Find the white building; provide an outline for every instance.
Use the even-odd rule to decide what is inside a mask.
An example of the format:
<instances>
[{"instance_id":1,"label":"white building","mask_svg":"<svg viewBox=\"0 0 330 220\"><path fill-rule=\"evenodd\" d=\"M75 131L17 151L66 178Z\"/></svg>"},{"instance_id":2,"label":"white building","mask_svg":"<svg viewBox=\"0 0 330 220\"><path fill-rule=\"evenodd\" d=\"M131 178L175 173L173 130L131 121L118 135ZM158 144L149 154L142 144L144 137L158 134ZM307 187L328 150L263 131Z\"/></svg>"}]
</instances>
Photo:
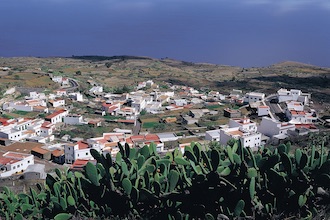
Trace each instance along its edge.
<instances>
[{"instance_id":1,"label":"white building","mask_svg":"<svg viewBox=\"0 0 330 220\"><path fill-rule=\"evenodd\" d=\"M233 118L229 120L229 128L233 128L238 127L242 128L242 129L247 131L256 132L257 130L257 126L256 122L251 121L249 118Z\"/></svg>"},{"instance_id":2,"label":"white building","mask_svg":"<svg viewBox=\"0 0 330 220\"><path fill-rule=\"evenodd\" d=\"M62 106L65 106L65 100L63 99L52 99L54 100L49 100L49 103L55 108Z\"/></svg>"},{"instance_id":3,"label":"white building","mask_svg":"<svg viewBox=\"0 0 330 220\"><path fill-rule=\"evenodd\" d=\"M45 122L41 125L40 130L40 136L47 137L52 135L55 130L55 125L49 122Z\"/></svg>"},{"instance_id":4,"label":"white building","mask_svg":"<svg viewBox=\"0 0 330 220\"><path fill-rule=\"evenodd\" d=\"M232 139L240 140L242 146L245 147L255 148L260 147L261 143L261 133L257 132L250 132L238 127L233 127L235 128L228 128L220 129L220 142L222 145L226 145L229 140Z\"/></svg>"},{"instance_id":5,"label":"white building","mask_svg":"<svg viewBox=\"0 0 330 220\"><path fill-rule=\"evenodd\" d=\"M280 122L274 119L272 119L268 117L263 117L261 122L259 126L258 127L258 132L259 132L269 137L272 137L276 135L283 134L287 135L288 130L295 130L295 125L287 122Z\"/></svg>"},{"instance_id":6,"label":"white building","mask_svg":"<svg viewBox=\"0 0 330 220\"><path fill-rule=\"evenodd\" d=\"M45 117L46 122L47 121L49 121L53 124L57 124L56 123L62 122L63 118L68 114L68 111L64 109L57 111L53 113L52 114Z\"/></svg>"},{"instance_id":7,"label":"white building","mask_svg":"<svg viewBox=\"0 0 330 220\"><path fill-rule=\"evenodd\" d=\"M175 99L174 102L175 105L178 106L184 106L188 104L186 99Z\"/></svg>"},{"instance_id":8,"label":"white building","mask_svg":"<svg viewBox=\"0 0 330 220\"><path fill-rule=\"evenodd\" d=\"M259 107L258 105L257 112L259 117L261 116L265 116L269 115L270 107L268 106L260 105Z\"/></svg>"},{"instance_id":9,"label":"white building","mask_svg":"<svg viewBox=\"0 0 330 220\"><path fill-rule=\"evenodd\" d=\"M56 90L56 96L59 97L63 96L67 96L67 91L64 89L59 89L61 90Z\"/></svg>"},{"instance_id":10,"label":"white building","mask_svg":"<svg viewBox=\"0 0 330 220\"><path fill-rule=\"evenodd\" d=\"M27 99L46 99L46 97L45 93L40 93L33 91L35 92L30 92L29 95L30 96L25 98Z\"/></svg>"},{"instance_id":11,"label":"white building","mask_svg":"<svg viewBox=\"0 0 330 220\"><path fill-rule=\"evenodd\" d=\"M53 76L52 81L56 82L60 84L61 84L63 79L62 80L62 76Z\"/></svg>"},{"instance_id":12,"label":"white building","mask_svg":"<svg viewBox=\"0 0 330 220\"><path fill-rule=\"evenodd\" d=\"M287 101L287 107L289 110L300 111L304 111L304 106L301 102L293 101Z\"/></svg>"},{"instance_id":13,"label":"white building","mask_svg":"<svg viewBox=\"0 0 330 220\"><path fill-rule=\"evenodd\" d=\"M143 108L144 110L146 106L146 102L145 98L141 97L137 98L134 98L131 104L131 107L136 109L137 112L139 112L143 110Z\"/></svg>"},{"instance_id":14,"label":"white building","mask_svg":"<svg viewBox=\"0 0 330 220\"><path fill-rule=\"evenodd\" d=\"M262 101L265 99L265 95L264 93L250 92L251 93L246 93L245 98L244 96L244 101L245 103L249 103L250 104L255 102Z\"/></svg>"},{"instance_id":15,"label":"white building","mask_svg":"<svg viewBox=\"0 0 330 220\"><path fill-rule=\"evenodd\" d=\"M87 142L79 141L79 142L71 144L68 144L64 145L64 151L65 159L65 163L72 164L75 160L80 159L88 160L93 159L93 157L90 153L90 150L91 148ZM97 149L95 150L99 150L101 149Z\"/></svg>"},{"instance_id":16,"label":"white building","mask_svg":"<svg viewBox=\"0 0 330 220\"><path fill-rule=\"evenodd\" d=\"M24 170L26 170L28 166L34 164L34 156L30 154L26 154L14 152L7 152L1 157L0 158L0 177L2 178L11 176L11 175L24 172Z\"/></svg>"},{"instance_id":17,"label":"white building","mask_svg":"<svg viewBox=\"0 0 330 220\"><path fill-rule=\"evenodd\" d=\"M153 102L151 103L146 105L145 110L150 113L157 112L159 111L162 106L161 102Z\"/></svg>"},{"instance_id":18,"label":"white building","mask_svg":"<svg viewBox=\"0 0 330 220\"><path fill-rule=\"evenodd\" d=\"M123 107L125 108L121 108L118 112L117 110L116 115L121 116L136 116L138 113L135 108L131 107Z\"/></svg>"},{"instance_id":19,"label":"white building","mask_svg":"<svg viewBox=\"0 0 330 220\"><path fill-rule=\"evenodd\" d=\"M96 86L92 87L89 91L89 92L95 94L104 92L103 91L103 87L101 86Z\"/></svg>"},{"instance_id":20,"label":"white building","mask_svg":"<svg viewBox=\"0 0 330 220\"><path fill-rule=\"evenodd\" d=\"M296 124L311 124L317 121L317 117L312 115L314 114L309 112L303 111L299 111L291 110L287 109L285 113L286 113L287 118L289 119L291 123Z\"/></svg>"},{"instance_id":21,"label":"white building","mask_svg":"<svg viewBox=\"0 0 330 220\"><path fill-rule=\"evenodd\" d=\"M15 129L11 128L7 129L4 129L0 131L0 138L2 138L16 141L20 141L23 137L23 132L20 130Z\"/></svg>"},{"instance_id":22,"label":"white building","mask_svg":"<svg viewBox=\"0 0 330 220\"><path fill-rule=\"evenodd\" d=\"M205 134L205 140L212 141L220 141L220 129L216 129L218 130L214 130L206 131Z\"/></svg>"},{"instance_id":23,"label":"white building","mask_svg":"<svg viewBox=\"0 0 330 220\"><path fill-rule=\"evenodd\" d=\"M292 101L297 101L301 102L305 105L308 105L309 103L310 97L311 99L311 94L307 93L302 93L302 91L300 90L293 89L289 90L281 88L281 89L277 91L277 95L279 102Z\"/></svg>"},{"instance_id":24,"label":"white building","mask_svg":"<svg viewBox=\"0 0 330 220\"><path fill-rule=\"evenodd\" d=\"M83 96L80 92L77 92L73 93L69 93L69 97L79 102L83 102L84 101Z\"/></svg>"},{"instance_id":25,"label":"white building","mask_svg":"<svg viewBox=\"0 0 330 220\"><path fill-rule=\"evenodd\" d=\"M83 117L82 115L76 114L69 114L63 117L63 122L66 124L75 125L84 124Z\"/></svg>"},{"instance_id":26,"label":"white building","mask_svg":"<svg viewBox=\"0 0 330 220\"><path fill-rule=\"evenodd\" d=\"M2 107L4 111L8 110L8 111L12 110L25 111L30 112L34 111L34 108L39 106L46 107L47 105L45 101L44 100L40 100L36 99L34 100L30 100L11 102L5 102Z\"/></svg>"},{"instance_id":27,"label":"white building","mask_svg":"<svg viewBox=\"0 0 330 220\"><path fill-rule=\"evenodd\" d=\"M171 141L175 141L179 139L178 138L175 134L176 133L157 133L157 135L159 138L159 139L162 143Z\"/></svg>"}]
</instances>

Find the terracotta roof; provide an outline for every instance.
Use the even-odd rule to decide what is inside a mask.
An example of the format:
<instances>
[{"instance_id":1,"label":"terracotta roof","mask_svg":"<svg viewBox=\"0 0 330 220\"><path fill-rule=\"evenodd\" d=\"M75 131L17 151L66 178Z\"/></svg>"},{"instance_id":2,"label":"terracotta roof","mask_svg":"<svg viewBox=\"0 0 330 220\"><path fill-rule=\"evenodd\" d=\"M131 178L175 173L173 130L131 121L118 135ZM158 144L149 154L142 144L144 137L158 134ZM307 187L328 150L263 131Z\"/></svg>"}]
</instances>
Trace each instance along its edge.
<instances>
[{"instance_id":1,"label":"terracotta roof","mask_svg":"<svg viewBox=\"0 0 330 220\"><path fill-rule=\"evenodd\" d=\"M8 125L8 121L7 123L8 119L4 118L0 118L0 123L5 126Z\"/></svg>"},{"instance_id":2,"label":"terracotta roof","mask_svg":"<svg viewBox=\"0 0 330 220\"><path fill-rule=\"evenodd\" d=\"M85 149L89 148L88 143L82 141L78 141L80 142L77 142L79 150L80 149Z\"/></svg>"},{"instance_id":3,"label":"terracotta roof","mask_svg":"<svg viewBox=\"0 0 330 220\"><path fill-rule=\"evenodd\" d=\"M96 163L96 161L94 160L90 160L76 159L78 160L74 160L76 161L72 164L71 169L81 169L89 162Z\"/></svg>"},{"instance_id":4,"label":"terracotta roof","mask_svg":"<svg viewBox=\"0 0 330 220\"><path fill-rule=\"evenodd\" d=\"M62 114L62 113L67 111L64 109L60 109L62 110L59 110L53 113L52 114L45 117L47 119L51 119L55 117L60 114Z\"/></svg>"},{"instance_id":5,"label":"terracotta roof","mask_svg":"<svg viewBox=\"0 0 330 220\"><path fill-rule=\"evenodd\" d=\"M47 121L46 121L40 126L43 128L50 128L53 124Z\"/></svg>"},{"instance_id":6,"label":"terracotta roof","mask_svg":"<svg viewBox=\"0 0 330 220\"><path fill-rule=\"evenodd\" d=\"M296 111L292 110L289 112L293 115L304 115L307 114L303 111Z\"/></svg>"},{"instance_id":7,"label":"terracotta roof","mask_svg":"<svg viewBox=\"0 0 330 220\"><path fill-rule=\"evenodd\" d=\"M242 136L243 134L244 133L238 130L233 131L227 132L232 135L237 135Z\"/></svg>"},{"instance_id":8,"label":"terracotta roof","mask_svg":"<svg viewBox=\"0 0 330 220\"><path fill-rule=\"evenodd\" d=\"M64 155L64 151L62 150L57 149L53 151L52 150L52 154L54 157L58 157Z\"/></svg>"},{"instance_id":9,"label":"terracotta roof","mask_svg":"<svg viewBox=\"0 0 330 220\"><path fill-rule=\"evenodd\" d=\"M34 151L35 152L43 155L48 153L51 152L47 150L40 147L36 147L32 149L31 152Z\"/></svg>"},{"instance_id":10,"label":"terracotta roof","mask_svg":"<svg viewBox=\"0 0 330 220\"><path fill-rule=\"evenodd\" d=\"M4 157L0 157L0 163L1 165L12 164L20 161L20 160L9 158Z\"/></svg>"},{"instance_id":11,"label":"terracotta roof","mask_svg":"<svg viewBox=\"0 0 330 220\"><path fill-rule=\"evenodd\" d=\"M44 146L45 145L40 143L34 142L17 142L10 145L3 147L2 146L2 150L7 151L12 151L17 152L26 153L30 152L33 148L38 147Z\"/></svg>"},{"instance_id":12,"label":"terracotta roof","mask_svg":"<svg viewBox=\"0 0 330 220\"><path fill-rule=\"evenodd\" d=\"M145 139L144 137L145 141L159 141L159 139L158 135L154 134L149 134L145 135Z\"/></svg>"},{"instance_id":13,"label":"terracotta roof","mask_svg":"<svg viewBox=\"0 0 330 220\"><path fill-rule=\"evenodd\" d=\"M31 155L28 154L15 152L8 152L4 154L5 157L10 158L14 158L20 160L18 159L23 159Z\"/></svg>"}]
</instances>

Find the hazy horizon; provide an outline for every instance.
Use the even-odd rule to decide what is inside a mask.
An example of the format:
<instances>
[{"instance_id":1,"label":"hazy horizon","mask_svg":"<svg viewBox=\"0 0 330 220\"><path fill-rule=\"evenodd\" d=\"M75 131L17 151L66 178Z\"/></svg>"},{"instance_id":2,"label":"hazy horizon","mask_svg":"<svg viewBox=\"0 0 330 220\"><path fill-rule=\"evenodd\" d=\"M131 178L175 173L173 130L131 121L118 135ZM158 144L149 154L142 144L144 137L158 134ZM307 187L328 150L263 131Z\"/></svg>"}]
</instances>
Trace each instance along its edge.
<instances>
[{"instance_id":1,"label":"hazy horizon","mask_svg":"<svg viewBox=\"0 0 330 220\"><path fill-rule=\"evenodd\" d=\"M30 0L23 3L18 0L3 0L0 6L0 26L2 34L0 36L0 57L19 57L23 56L40 57L66 57L88 55L110 56L123 55L144 56L156 58L170 58L192 62L203 62L244 67L261 66L266 66L288 60L326 67L330 67L330 30L328 26L330 19L330 3L324 0L309 1L303 0L280 0L275 2L268 0L254 0L250 1L236 0L228 2L224 0L176 0L135 0L101 0L95 1L87 0L83 1L73 0Z\"/></svg>"}]
</instances>

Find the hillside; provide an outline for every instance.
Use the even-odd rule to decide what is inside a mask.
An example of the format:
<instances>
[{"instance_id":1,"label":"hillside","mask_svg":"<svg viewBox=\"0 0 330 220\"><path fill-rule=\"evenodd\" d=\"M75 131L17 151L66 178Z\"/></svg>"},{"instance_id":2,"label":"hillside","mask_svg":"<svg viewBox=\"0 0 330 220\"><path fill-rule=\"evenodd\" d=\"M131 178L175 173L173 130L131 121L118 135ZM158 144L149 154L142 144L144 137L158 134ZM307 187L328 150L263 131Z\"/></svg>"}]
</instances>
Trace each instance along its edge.
<instances>
[{"instance_id":1,"label":"hillside","mask_svg":"<svg viewBox=\"0 0 330 220\"><path fill-rule=\"evenodd\" d=\"M273 93L279 88L295 88L312 93L315 99L324 102L330 103L330 68L324 68L296 62L288 61L283 62L266 67L262 67L244 68L231 66L210 64L206 63L195 63L175 60L170 58L156 59L147 57L127 56L114 56L110 57L98 56L75 56L70 58L58 57L38 58L32 57L0 58L0 66L5 67L10 67L11 71L0 71L0 82L2 87L9 87L15 85L25 85L35 87L46 87L55 88L52 82L42 78L40 74L50 72L55 75L61 75L76 78L84 90L90 86L87 82L91 82L102 85L108 90L125 85L131 86L135 85L139 82L150 79L161 85L165 85L166 82L177 84L182 84L198 88L213 89L218 90L225 93L233 89L241 89L244 91L258 91L268 93Z\"/></svg>"}]
</instances>

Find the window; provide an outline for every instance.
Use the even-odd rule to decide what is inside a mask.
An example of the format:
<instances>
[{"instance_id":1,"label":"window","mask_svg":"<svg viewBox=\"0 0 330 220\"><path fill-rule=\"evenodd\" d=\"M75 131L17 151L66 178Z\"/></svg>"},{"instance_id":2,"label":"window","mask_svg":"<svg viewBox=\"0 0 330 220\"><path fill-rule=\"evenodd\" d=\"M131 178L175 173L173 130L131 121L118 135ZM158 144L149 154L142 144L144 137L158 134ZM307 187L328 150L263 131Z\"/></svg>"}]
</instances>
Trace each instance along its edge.
<instances>
[{"instance_id":1,"label":"window","mask_svg":"<svg viewBox=\"0 0 330 220\"><path fill-rule=\"evenodd\" d=\"M16 169L16 166L13 166L13 169Z\"/></svg>"},{"instance_id":2,"label":"window","mask_svg":"<svg viewBox=\"0 0 330 220\"><path fill-rule=\"evenodd\" d=\"M29 159L28 162L29 163L30 163Z\"/></svg>"},{"instance_id":3,"label":"window","mask_svg":"<svg viewBox=\"0 0 330 220\"><path fill-rule=\"evenodd\" d=\"M86 152L86 155L88 155L88 152Z\"/></svg>"}]
</instances>

